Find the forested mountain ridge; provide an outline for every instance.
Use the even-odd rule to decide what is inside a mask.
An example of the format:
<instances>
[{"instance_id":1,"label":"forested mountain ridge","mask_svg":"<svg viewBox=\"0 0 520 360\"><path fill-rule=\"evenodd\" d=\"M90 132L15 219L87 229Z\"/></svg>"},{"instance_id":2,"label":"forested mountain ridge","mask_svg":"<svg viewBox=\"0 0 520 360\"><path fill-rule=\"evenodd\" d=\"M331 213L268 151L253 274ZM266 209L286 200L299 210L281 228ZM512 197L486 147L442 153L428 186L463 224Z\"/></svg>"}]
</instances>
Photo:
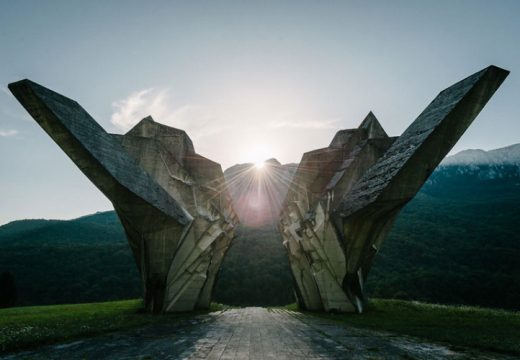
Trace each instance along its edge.
<instances>
[{"instance_id":1,"label":"forested mountain ridge","mask_svg":"<svg viewBox=\"0 0 520 360\"><path fill-rule=\"evenodd\" d=\"M17 292L17 304L22 305L49 304L86 302L138 297L141 293L138 273L121 225L115 213L111 211L93 214L69 221L57 220L25 220L12 222L0 227L0 272L9 271L14 275Z\"/></svg>"},{"instance_id":2,"label":"forested mountain ridge","mask_svg":"<svg viewBox=\"0 0 520 360\"><path fill-rule=\"evenodd\" d=\"M51 245L80 243L91 244L110 244L126 241L125 234L121 232L120 223L114 211L108 212L101 212L71 220L46 220L42 219L34 220L22 220L14 221L0 227L0 247L30 245L36 242L40 245Z\"/></svg>"},{"instance_id":3,"label":"forested mountain ridge","mask_svg":"<svg viewBox=\"0 0 520 360\"><path fill-rule=\"evenodd\" d=\"M488 152L477 151L478 157L461 153L446 159L435 171L417 195L402 211L376 259L367 283L370 296L424 300L432 302L473 304L487 306L520 309L520 168L519 144L509 147ZM104 212L69 221L51 220L20 220L0 227L0 272L9 271L15 275L19 305L81 302L136 297L141 294L139 277L122 229L114 212ZM293 302L291 277L285 252L273 223L259 226L242 226L224 262L215 291L215 300L238 305L274 305ZM488 155L481 157L482 153L491 153L494 160L487 162L475 159L489 159Z\"/></svg>"}]
</instances>

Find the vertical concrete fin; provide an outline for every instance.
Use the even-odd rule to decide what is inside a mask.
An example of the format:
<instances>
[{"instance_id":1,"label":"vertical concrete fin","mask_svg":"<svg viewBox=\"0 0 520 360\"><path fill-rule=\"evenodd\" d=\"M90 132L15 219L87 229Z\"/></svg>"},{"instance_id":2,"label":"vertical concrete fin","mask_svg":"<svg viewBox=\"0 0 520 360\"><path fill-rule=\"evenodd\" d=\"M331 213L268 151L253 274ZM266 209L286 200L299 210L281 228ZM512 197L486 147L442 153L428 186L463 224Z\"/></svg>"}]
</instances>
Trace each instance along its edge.
<instances>
[{"instance_id":1,"label":"vertical concrete fin","mask_svg":"<svg viewBox=\"0 0 520 360\"><path fill-rule=\"evenodd\" d=\"M388 136L380 123L374 114L370 111L358 128L367 130L368 136L369 139L378 138L387 138Z\"/></svg>"},{"instance_id":2,"label":"vertical concrete fin","mask_svg":"<svg viewBox=\"0 0 520 360\"><path fill-rule=\"evenodd\" d=\"M190 215L136 163L112 137L76 102L29 80L22 80L17 82L9 84L9 89L29 113L80 169L112 202L117 201L121 192L128 191L147 202L151 206L182 224L188 223L191 219Z\"/></svg>"},{"instance_id":3,"label":"vertical concrete fin","mask_svg":"<svg viewBox=\"0 0 520 360\"><path fill-rule=\"evenodd\" d=\"M150 117L145 118L125 135L108 134L78 103L28 80L23 80L9 85L10 90L30 114L81 170L112 202L124 228L130 246L142 277L145 307L149 312L186 311L209 306L215 277L233 237L236 219L225 183L220 165L196 154L191 140L185 131L157 123ZM170 271L175 277L168 277ZM206 230L211 227L210 235Z\"/></svg>"},{"instance_id":4,"label":"vertical concrete fin","mask_svg":"<svg viewBox=\"0 0 520 360\"><path fill-rule=\"evenodd\" d=\"M453 85L440 93L399 138L389 138L371 111L357 129L342 130L337 133L328 148L319 150L318 154L327 154L335 150L334 157L313 157L314 172L305 174L307 179L297 173L291 186L298 191L289 192L281 215L280 228L299 292L305 294L305 284L316 284L319 292L303 298L312 300L314 309L362 312L366 301L364 284L375 257L400 210L417 192L435 168L463 134L510 72L494 66L490 66ZM308 161L310 152L304 155L300 167ZM298 274L306 275L306 282L298 281ZM333 256L339 251L343 252L343 257ZM303 177L306 181L296 182ZM322 231L331 228L335 231ZM312 192L311 202L308 196Z\"/></svg>"},{"instance_id":5,"label":"vertical concrete fin","mask_svg":"<svg viewBox=\"0 0 520 360\"><path fill-rule=\"evenodd\" d=\"M472 75L442 91L392 145L383 156L369 169L344 198L336 210L342 217L346 217L353 213L362 209L379 198L384 201L406 202L412 198L440 162L455 144L486 104L508 75L508 71L495 66L491 66Z\"/></svg>"}]
</instances>

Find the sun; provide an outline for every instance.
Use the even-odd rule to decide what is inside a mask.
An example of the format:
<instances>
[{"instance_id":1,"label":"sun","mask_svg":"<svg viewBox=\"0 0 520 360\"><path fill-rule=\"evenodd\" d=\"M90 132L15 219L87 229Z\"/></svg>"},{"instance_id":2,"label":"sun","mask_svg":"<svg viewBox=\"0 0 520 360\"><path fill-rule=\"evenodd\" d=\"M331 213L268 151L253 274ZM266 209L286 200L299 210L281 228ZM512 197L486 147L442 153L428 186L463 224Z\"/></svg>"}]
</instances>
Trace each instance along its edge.
<instances>
[{"instance_id":1,"label":"sun","mask_svg":"<svg viewBox=\"0 0 520 360\"><path fill-rule=\"evenodd\" d=\"M253 144L248 144L247 148L240 154L243 162L246 163L253 164L252 169L259 171L265 171L266 167L268 163L266 165L266 159L274 158L272 157L275 152L275 148L269 144L264 144L255 143Z\"/></svg>"},{"instance_id":2,"label":"sun","mask_svg":"<svg viewBox=\"0 0 520 360\"><path fill-rule=\"evenodd\" d=\"M261 170L263 169L265 165L265 161L261 160L263 161L256 161L254 165L257 170Z\"/></svg>"}]
</instances>

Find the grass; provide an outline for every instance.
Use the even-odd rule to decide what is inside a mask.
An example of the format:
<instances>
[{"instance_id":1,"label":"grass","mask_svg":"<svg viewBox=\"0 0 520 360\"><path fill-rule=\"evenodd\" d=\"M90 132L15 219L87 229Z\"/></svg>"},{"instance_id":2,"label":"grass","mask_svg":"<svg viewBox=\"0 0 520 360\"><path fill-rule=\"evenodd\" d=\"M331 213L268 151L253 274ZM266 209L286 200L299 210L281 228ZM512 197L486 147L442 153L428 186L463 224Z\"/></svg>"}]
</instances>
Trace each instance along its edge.
<instances>
[{"instance_id":1,"label":"grass","mask_svg":"<svg viewBox=\"0 0 520 360\"><path fill-rule=\"evenodd\" d=\"M520 355L520 312L464 306L456 306L438 305L408 301L372 299L365 314L340 314L308 313L313 315L335 320L348 325L376 330L385 331L417 337L437 342L441 342L456 346ZM288 305L288 309L294 310L296 305Z\"/></svg>"},{"instance_id":2,"label":"grass","mask_svg":"<svg viewBox=\"0 0 520 360\"><path fill-rule=\"evenodd\" d=\"M167 321L177 318L193 315L179 314L155 315L142 312L143 307L141 299L98 303L23 307L4 309L0 309L0 353L30 348L35 346L71 340L82 337L96 335L115 330L129 328ZM222 310L224 305L212 304L210 311Z\"/></svg>"},{"instance_id":3,"label":"grass","mask_svg":"<svg viewBox=\"0 0 520 360\"><path fill-rule=\"evenodd\" d=\"M448 306L396 300L381 300L373 299L364 314L345 314L307 313L316 316L324 317L352 326L390 332L418 337L432 341L445 343L455 346L460 346L520 355L520 313L508 311L462 306ZM40 345L72 340L80 337L97 335L111 331L162 322L194 315L188 314L153 315L142 312L142 303L139 299L112 302L81 304L26 307L0 309L0 352L20 350ZM223 304L212 304L210 311L227 309ZM285 307L290 310L297 311L297 306L293 304Z\"/></svg>"}]
</instances>

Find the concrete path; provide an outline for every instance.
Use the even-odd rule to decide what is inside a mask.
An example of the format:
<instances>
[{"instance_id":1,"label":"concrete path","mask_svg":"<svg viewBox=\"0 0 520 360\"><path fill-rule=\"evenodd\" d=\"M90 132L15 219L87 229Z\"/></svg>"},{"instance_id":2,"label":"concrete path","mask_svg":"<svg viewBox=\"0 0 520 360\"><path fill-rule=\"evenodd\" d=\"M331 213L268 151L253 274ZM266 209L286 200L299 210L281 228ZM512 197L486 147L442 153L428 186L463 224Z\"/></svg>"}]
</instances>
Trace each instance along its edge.
<instances>
[{"instance_id":1,"label":"concrete path","mask_svg":"<svg viewBox=\"0 0 520 360\"><path fill-rule=\"evenodd\" d=\"M470 351L453 350L444 346L423 342L416 339L384 333L347 327L334 322L303 314L282 310L270 310L262 308L244 308L203 315L169 324L155 325L123 332L118 332L65 344L43 347L34 351L14 354L2 357L0 359L192 359L224 360L233 359L430 359L513 359L509 357Z\"/></svg>"}]
</instances>

